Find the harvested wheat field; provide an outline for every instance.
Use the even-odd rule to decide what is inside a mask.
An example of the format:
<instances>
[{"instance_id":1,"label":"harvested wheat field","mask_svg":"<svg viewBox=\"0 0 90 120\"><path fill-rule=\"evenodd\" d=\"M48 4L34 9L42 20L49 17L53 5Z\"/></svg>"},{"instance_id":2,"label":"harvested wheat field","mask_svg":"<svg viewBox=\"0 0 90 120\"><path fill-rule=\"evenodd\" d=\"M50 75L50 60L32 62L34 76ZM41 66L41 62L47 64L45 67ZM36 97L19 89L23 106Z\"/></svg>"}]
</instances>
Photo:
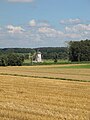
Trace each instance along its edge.
<instances>
[{"instance_id":1,"label":"harvested wheat field","mask_svg":"<svg viewBox=\"0 0 90 120\"><path fill-rule=\"evenodd\" d=\"M90 120L90 81L89 83L90 77L90 69L80 69L82 68L75 70L77 69L62 68L58 68L61 66L36 66L28 67L24 66L22 67L0 67L0 120ZM64 78L65 73L67 76L71 74L71 78L67 79L66 79L66 75ZM78 77L73 78L72 79L72 75L76 76ZM89 76L85 78L87 79L83 79L84 76ZM63 80L59 78L61 78L65 79L65 80ZM56 73L53 75L54 71ZM63 75L62 77L59 75ZM55 79L55 77L59 79ZM49 74L50 71L50 76Z\"/></svg>"},{"instance_id":2,"label":"harvested wheat field","mask_svg":"<svg viewBox=\"0 0 90 120\"><path fill-rule=\"evenodd\" d=\"M79 64L76 64L77 65L71 64L71 65L69 65L67 64L67 65L46 65L46 66L30 66L30 67L29 66L21 66L21 67L0 67L0 74L10 74L10 75L16 75L16 76L19 75L19 76L27 76L27 77L30 77L31 76L31 77L39 77L39 78L55 78L55 79L57 78L57 79L62 79L62 80L65 80L66 79L67 80L68 79L68 80L74 80L74 81L90 81L90 69L87 69L87 68L82 68L81 66L86 66L82 64L81 66ZM73 68L73 66L76 66L77 68ZM80 66L80 68L77 67ZM68 68L68 67L71 67L71 68ZM90 65L89 66L90 66Z\"/></svg>"}]
</instances>

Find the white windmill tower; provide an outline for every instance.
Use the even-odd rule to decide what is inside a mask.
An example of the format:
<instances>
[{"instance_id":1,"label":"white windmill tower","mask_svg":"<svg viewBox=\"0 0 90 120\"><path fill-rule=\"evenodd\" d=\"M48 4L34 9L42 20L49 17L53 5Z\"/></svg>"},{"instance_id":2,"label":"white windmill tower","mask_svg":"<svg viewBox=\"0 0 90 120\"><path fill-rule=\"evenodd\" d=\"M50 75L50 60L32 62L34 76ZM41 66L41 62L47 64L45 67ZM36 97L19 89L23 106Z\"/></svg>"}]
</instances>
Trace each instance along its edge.
<instances>
[{"instance_id":1,"label":"white windmill tower","mask_svg":"<svg viewBox=\"0 0 90 120\"><path fill-rule=\"evenodd\" d=\"M40 51L39 50L36 54L36 61L38 62L42 62L42 56Z\"/></svg>"}]
</instances>

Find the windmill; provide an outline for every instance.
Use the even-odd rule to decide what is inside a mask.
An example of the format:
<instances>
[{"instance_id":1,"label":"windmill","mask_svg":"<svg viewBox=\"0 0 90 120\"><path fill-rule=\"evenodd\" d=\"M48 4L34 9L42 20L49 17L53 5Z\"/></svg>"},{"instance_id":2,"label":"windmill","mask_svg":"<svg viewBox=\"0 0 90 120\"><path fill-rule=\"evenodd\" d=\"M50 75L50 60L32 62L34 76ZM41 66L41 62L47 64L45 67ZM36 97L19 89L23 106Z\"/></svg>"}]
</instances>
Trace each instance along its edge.
<instances>
[{"instance_id":1,"label":"windmill","mask_svg":"<svg viewBox=\"0 0 90 120\"><path fill-rule=\"evenodd\" d=\"M40 51L39 50L36 54L36 61L38 62L42 62L42 56Z\"/></svg>"}]
</instances>

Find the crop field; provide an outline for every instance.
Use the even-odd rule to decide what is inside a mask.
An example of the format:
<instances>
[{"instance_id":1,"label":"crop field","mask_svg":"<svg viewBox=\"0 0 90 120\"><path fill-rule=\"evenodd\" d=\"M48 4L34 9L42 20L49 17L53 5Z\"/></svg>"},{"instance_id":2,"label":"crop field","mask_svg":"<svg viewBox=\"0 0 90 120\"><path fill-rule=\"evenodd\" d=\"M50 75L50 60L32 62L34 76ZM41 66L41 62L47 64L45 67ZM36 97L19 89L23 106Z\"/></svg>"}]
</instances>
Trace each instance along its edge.
<instances>
[{"instance_id":1,"label":"crop field","mask_svg":"<svg viewBox=\"0 0 90 120\"><path fill-rule=\"evenodd\" d=\"M0 120L90 120L90 68L90 64L86 65L82 64L83 65L76 64L72 64L70 65L58 65L34 66L4 67L0 67Z\"/></svg>"},{"instance_id":2,"label":"crop field","mask_svg":"<svg viewBox=\"0 0 90 120\"><path fill-rule=\"evenodd\" d=\"M90 81L90 64L80 64L82 65L78 64L70 64L72 65L68 64L70 65L66 64L68 65L47 65L43 66L45 65L41 66L32 66L28 67L30 66L13 67L0 67L0 74L5 75L7 74L8 76L8 74L11 75L25 76L30 77L43 78L58 79L66 80L69 79L67 80L80 81Z\"/></svg>"}]
</instances>

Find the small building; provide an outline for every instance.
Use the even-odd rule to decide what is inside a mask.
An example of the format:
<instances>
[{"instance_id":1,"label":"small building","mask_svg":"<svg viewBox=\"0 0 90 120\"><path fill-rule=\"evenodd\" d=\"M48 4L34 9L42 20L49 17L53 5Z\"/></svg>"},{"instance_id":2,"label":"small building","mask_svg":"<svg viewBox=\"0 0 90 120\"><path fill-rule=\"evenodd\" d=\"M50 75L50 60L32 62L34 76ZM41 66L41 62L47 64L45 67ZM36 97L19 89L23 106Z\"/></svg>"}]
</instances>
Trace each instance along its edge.
<instances>
[{"instance_id":1,"label":"small building","mask_svg":"<svg viewBox=\"0 0 90 120\"><path fill-rule=\"evenodd\" d=\"M36 54L36 58L35 61L38 62L42 62L42 56L40 51L39 50Z\"/></svg>"}]
</instances>

